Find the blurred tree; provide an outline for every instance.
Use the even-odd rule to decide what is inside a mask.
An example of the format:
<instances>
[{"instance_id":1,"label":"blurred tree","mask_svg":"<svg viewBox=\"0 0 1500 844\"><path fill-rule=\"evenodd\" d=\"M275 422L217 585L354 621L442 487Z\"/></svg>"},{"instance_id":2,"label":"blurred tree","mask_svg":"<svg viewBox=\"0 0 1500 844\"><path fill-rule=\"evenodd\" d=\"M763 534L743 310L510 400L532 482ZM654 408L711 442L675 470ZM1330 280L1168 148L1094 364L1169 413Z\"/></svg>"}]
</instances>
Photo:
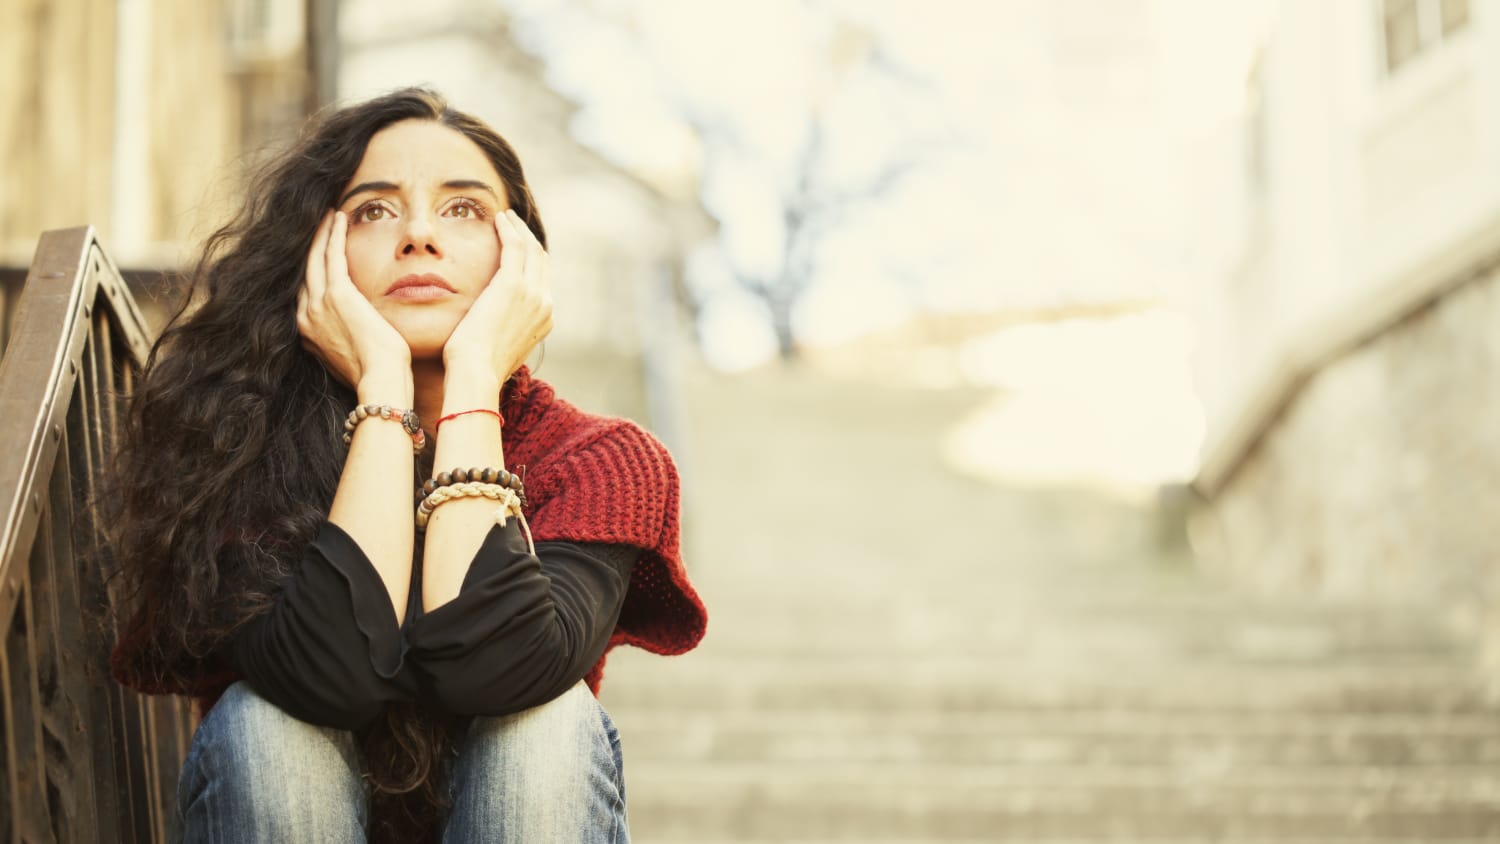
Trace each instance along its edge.
<instances>
[{"instance_id":1,"label":"blurred tree","mask_svg":"<svg viewBox=\"0 0 1500 844\"><path fill-rule=\"evenodd\" d=\"M777 271L766 273L736 269L735 277L748 291L764 301L770 313L779 356L784 362L796 359L796 345L792 322L793 312L799 301L816 279L818 247L830 232L846 222L851 211L867 203L878 201L892 192L902 178L917 167L921 161L912 154L888 161L874 175L855 185L830 184L820 177L827 172L827 125L819 112L810 115L803 146L796 157L789 188L783 195L781 214L783 250Z\"/></svg>"},{"instance_id":2,"label":"blurred tree","mask_svg":"<svg viewBox=\"0 0 1500 844\"><path fill-rule=\"evenodd\" d=\"M817 280L819 249L830 234L847 224L856 210L889 197L906 177L921 166L928 150L926 144L912 143L889 149L874 171L840 180L833 159L837 152L828 141L838 130L836 111L840 98L848 95L851 81L865 71L864 84L879 85L886 83L910 89L924 88L925 80L882 50L871 31L845 19L837 19L825 45L827 73L809 88L800 143L780 181L779 202L782 248L777 260L768 265L730 262L736 282L766 305L780 360L791 361L798 357L793 315L800 301ZM722 110L698 110L688 104L685 116L711 151L723 144L743 150L747 145L736 120L724 119Z\"/></svg>"},{"instance_id":3,"label":"blurred tree","mask_svg":"<svg viewBox=\"0 0 1500 844\"><path fill-rule=\"evenodd\" d=\"M846 231L860 211L891 198L911 173L936 159L925 135L942 129L914 117L918 98L931 97L931 83L883 46L875 30L828 2L790 2L750 5L587 3L576 5L537 0L507 0L525 24L526 37L555 71L548 79L588 108L625 103L623 110L649 122L651 114L669 114L698 134L703 152L704 203L721 221L719 244L731 281L692 279L678 289L695 319L713 310L706 303L726 293L726 284L763 302L778 355L785 361L797 358L796 312L809 291L822 279L819 259L832 234ZM622 143L629 127L617 132L595 130L601 144ZM904 275L898 261L887 261L879 270L896 281ZM601 148L603 153L629 167L629 150ZM579 56L581 43L599 45L593 60ZM869 233L872 243L892 239L883 231ZM844 166L851 157L860 160L857 167Z\"/></svg>"}]
</instances>

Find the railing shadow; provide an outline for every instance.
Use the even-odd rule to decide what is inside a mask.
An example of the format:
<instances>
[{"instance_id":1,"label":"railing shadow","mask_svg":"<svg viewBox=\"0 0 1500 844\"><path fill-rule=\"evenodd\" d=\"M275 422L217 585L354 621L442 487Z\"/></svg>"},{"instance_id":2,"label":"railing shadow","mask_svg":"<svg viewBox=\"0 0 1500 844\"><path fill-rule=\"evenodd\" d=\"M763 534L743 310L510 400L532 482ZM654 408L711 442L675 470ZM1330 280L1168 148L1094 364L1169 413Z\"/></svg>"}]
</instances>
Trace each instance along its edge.
<instances>
[{"instance_id":1,"label":"railing shadow","mask_svg":"<svg viewBox=\"0 0 1500 844\"><path fill-rule=\"evenodd\" d=\"M101 247L91 226L44 233L21 290L7 288L0 309L5 314L5 355L0 361L0 427L7 447L0 449L0 624L5 636L0 653L0 734L5 742L0 761L0 825L14 842L164 841L177 773L194 727L191 712L182 699L142 697L115 684L109 674L107 642L98 625L111 601L106 573L99 570L99 556L80 553L98 546L99 522L85 504L113 447L128 395L150 348L146 325L119 273Z\"/></svg>"}]
</instances>

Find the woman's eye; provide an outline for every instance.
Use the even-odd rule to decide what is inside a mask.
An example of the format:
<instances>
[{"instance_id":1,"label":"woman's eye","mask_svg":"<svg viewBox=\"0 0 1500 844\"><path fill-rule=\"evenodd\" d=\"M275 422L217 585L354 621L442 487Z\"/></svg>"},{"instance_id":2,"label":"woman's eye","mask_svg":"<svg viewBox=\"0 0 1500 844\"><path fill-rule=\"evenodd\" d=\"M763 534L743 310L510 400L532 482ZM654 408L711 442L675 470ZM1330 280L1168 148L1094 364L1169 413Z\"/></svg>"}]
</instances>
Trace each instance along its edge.
<instances>
[{"instance_id":1,"label":"woman's eye","mask_svg":"<svg viewBox=\"0 0 1500 844\"><path fill-rule=\"evenodd\" d=\"M484 215L484 210L476 201L465 199L461 199L454 204L450 209L451 216L462 219L467 219L482 218Z\"/></svg>"},{"instance_id":2,"label":"woman's eye","mask_svg":"<svg viewBox=\"0 0 1500 844\"><path fill-rule=\"evenodd\" d=\"M388 213L384 207L377 205L368 205L357 210L354 215L354 219L358 222L373 222L384 218Z\"/></svg>"}]
</instances>

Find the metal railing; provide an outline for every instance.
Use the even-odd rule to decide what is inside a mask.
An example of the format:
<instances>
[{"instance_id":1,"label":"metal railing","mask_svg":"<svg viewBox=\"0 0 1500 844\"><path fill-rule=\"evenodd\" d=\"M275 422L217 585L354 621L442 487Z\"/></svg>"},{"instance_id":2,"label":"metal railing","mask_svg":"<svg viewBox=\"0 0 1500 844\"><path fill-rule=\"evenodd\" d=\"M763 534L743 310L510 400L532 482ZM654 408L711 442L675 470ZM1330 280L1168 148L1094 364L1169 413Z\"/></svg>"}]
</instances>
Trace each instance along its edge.
<instances>
[{"instance_id":1,"label":"metal railing","mask_svg":"<svg viewBox=\"0 0 1500 844\"><path fill-rule=\"evenodd\" d=\"M20 293L8 302L5 353L0 362L0 423L6 446L0 450L0 675L0 737L5 741L0 765L0 827L13 842L164 841L179 766L190 740L193 718L184 700L141 696L117 686L109 676L107 638L98 632L111 596L97 560L78 553L97 544L97 517L83 505L112 449L127 395L150 349L146 326L117 269L104 253L91 226L44 233Z\"/></svg>"}]
</instances>

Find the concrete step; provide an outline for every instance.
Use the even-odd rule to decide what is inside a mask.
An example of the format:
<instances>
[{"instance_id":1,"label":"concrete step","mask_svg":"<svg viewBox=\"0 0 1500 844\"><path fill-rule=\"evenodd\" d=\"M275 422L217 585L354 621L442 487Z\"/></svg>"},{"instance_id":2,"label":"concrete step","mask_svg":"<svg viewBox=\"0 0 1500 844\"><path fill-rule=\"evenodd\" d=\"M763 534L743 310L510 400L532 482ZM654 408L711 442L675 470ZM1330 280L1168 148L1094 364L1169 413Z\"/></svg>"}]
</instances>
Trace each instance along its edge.
<instances>
[{"instance_id":1,"label":"concrete step","mask_svg":"<svg viewBox=\"0 0 1500 844\"><path fill-rule=\"evenodd\" d=\"M1044 563L1022 565L1017 571L1001 571L987 561L985 575L971 578L951 565L923 566L923 578L913 578L909 567L885 568L873 561L803 563L778 559L770 568L786 568L787 577L774 577L765 564L753 567L754 577L735 571L697 573L694 579L715 614L711 635L755 633L788 623L800 630L858 630L874 633L893 621L978 626L1015 619L1109 624L1113 623L1191 625L1210 630L1215 623L1337 632L1342 636L1405 646L1413 639L1458 644L1467 636L1453 633L1441 608L1377 607L1311 600L1275 601L1227 592L1188 574L1149 576L1142 573L1148 561L1116 566L1090 566L1071 574L1049 571Z\"/></svg>"},{"instance_id":2,"label":"concrete step","mask_svg":"<svg viewBox=\"0 0 1500 844\"><path fill-rule=\"evenodd\" d=\"M1209 779L1188 779L1156 770L1121 767L1020 770L1016 769L853 765L725 765L699 766L626 764L632 828L640 840L683 841L802 838L833 841L977 839L1035 841L1133 837L1221 840L1229 836L1270 838L1414 837L1429 841L1500 836L1500 773L1489 767L1413 771L1374 767L1357 771L1271 768Z\"/></svg>"},{"instance_id":3,"label":"concrete step","mask_svg":"<svg viewBox=\"0 0 1500 844\"><path fill-rule=\"evenodd\" d=\"M1039 766L1099 765L1160 766L1176 770L1209 774L1234 768L1276 765L1326 767L1500 765L1500 720L1491 716L1378 716L1308 715L1292 719L1274 713L1237 716L1148 712L999 713L954 715L866 713L765 713L725 715L634 711L614 716L630 758L644 762L816 764L822 762L857 762L871 764Z\"/></svg>"},{"instance_id":4,"label":"concrete step","mask_svg":"<svg viewBox=\"0 0 1500 844\"><path fill-rule=\"evenodd\" d=\"M1239 664L1189 666L1173 661L1087 662L1058 665L1055 660L955 660L940 658L924 661L876 658L836 662L779 658L719 660L691 654L669 660L655 658L657 664L613 656L601 699L611 711L711 712L914 711L944 712L1157 710L1168 713L1203 712L1226 714L1277 712L1289 716L1306 713L1500 714L1500 693L1464 666L1395 661L1358 665L1314 663L1260 668Z\"/></svg>"},{"instance_id":5,"label":"concrete step","mask_svg":"<svg viewBox=\"0 0 1500 844\"><path fill-rule=\"evenodd\" d=\"M1373 844L1369 836L1278 837L1273 839L1254 835L1247 837L1232 833L1213 837L1214 844ZM1200 836L1168 838L1106 835L1086 838L1046 838L1047 844L1204 844L1205 839ZM925 836L913 838L899 838L883 837L862 839L863 844L994 844L998 841L1013 840L1006 837L962 838L939 839ZM746 838L693 839L698 844L827 844L828 838L786 837L777 836L773 838L754 837ZM1494 838L1480 838L1380 837L1377 844L1494 844Z\"/></svg>"},{"instance_id":6,"label":"concrete step","mask_svg":"<svg viewBox=\"0 0 1500 844\"><path fill-rule=\"evenodd\" d=\"M716 606L738 618L783 619L817 622L832 630L853 622L943 612L972 620L992 618L1003 613L1047 617L1055 614L1084 618L1144 620L1169 619L1231 619L1239 623L1317 627L1366 634L1386 632L1398 643L1404 635L1443 635L1441 620L1430 611L1385 611L1368 607L1327 606L1315 603L1271 604L1197 588L1167 591L1150 584L1091 585L1089 590L1070 590L1062 594L1051 593L1052 584L1017 577L1014 583L984 583L997 589L954 590L951 585L934 589L933 602L912 600L892 601L890 592L845 588L834 594L811 594L785 585L773 588L725 582L722 587L736 590L735 601L720 601ZM901 594L908 598L924 597L923 586L907 583ZM810 616L807 611L815 606L820 611Z\"/></svg>"},{"instance_id":7,"label":"concrete step","mask_svg":"<svg viewBox=\"0 0 1500 844\"><path fill-rule=\"evenodd\" d=\"M691 455L684 485L684 555L711 614L708 637L698 651L670 660L623 648L611 657L602 699L621 729L635 840L699 844L994 842L1186 844L1399 844L1500 842L1500 692L1475 672L1472 645L1448 626L1448 607L1378 606L1252 596L1217 584L1194 561L1158 552L1149 508L1093 489L1003 488L953 474L943 463L941 431L989 394L879 389L792 369L734 378L684 377L681 393ZM868 490L887 487L892 466L903 466L901 536L870 522ZM751 477L796 478L769 497ZM746 438L777 443L772 450L745 449Z\"/></svg>"},{"instance_id":8,"label":"concrete step","mask_svg":"<svg viewBox=\"0 0 1500 844\"><path fill-rule=\"evenodd\" d=\"M1246 837L1231 834L1213 838L1214 844L1371 844L1372 839L1367 836L1351 837L1279 837L1275 839L1260 837ZM1166 838L1116 837L1111 835L1107 837L1073 838L1047 838L1047 844L1204 844L1204 839L1198 836ZM1008 839L995 837L938 839L929 837L911 838L881 838L863 839L863 844L990 844ZM776 837L769 838L693 839L699 844L824 844L829 838L796 838ZM1442 844L1495 844L1492 838L1393 838L1381 837L1377 844L1430 844L1440 840Z\"/></svg>"},{"instance_id":9,"label":"concrete step","mask_svg":"<svg viewBox=\"0 0 1500 844\"><path fill-rule=\"evenodd\" d=\"M1191 569L1160 566L1152 560L1150 548L1112 558L1081 556L1071 561L1036 555L1011 558L1003 562L977 552L971 557L946 556L939 560L908 559L886 560L849 553L833 559L783 551L782 555L759 560L756 567L732 567L715 557L701 564L689 559L690 573L707 589L731 589L739 593L719 603L774 612L786 601L835 606L845 601L872 600L893 610L912 605L908 601L892 602L891 584L901 584L900 595L939 599L939 605L982 610L987 606L1025 603L1036 597L1051 605L1177 606L1207 610L1246 609L1272 614L1302 614L1334 619L1382 618L1431 621L1433 616L1412 606L1355 604L1313 597L1277 600L1227 589Z\"/></svg>"},{"instance_id":10,"label":"concrete step","mask_svg":"<svg viewBox=\"0 0 1500 844\"><path fill-rule=\"evenodd\" d=\"M1252 660L1410 659L1439 660L1466 657L1469 653L1440 632L1342 628L1327 624L1276 622L1222 615L1171 616L1165 613L1150 623L1099 613L1083 624L1078 616L1056 612L1001 615L984 619L938 613L868 611L843 615L837 625L803 615L769 615L760 629L719 624L702 647L715 657L854 658L892 652L910 656L993 657L1030 652L1096 654L1142 653L1196 658L1214 656ZM1056 630L1056 636L1039 636L1037 630Z\"/></svg>"},{"instance_id":11,"label":"concrete step","mask_svg":"<svg viewBox=\"0 0 1500 844\"><path fill-rule=\"evenodd\" d=\"M1399 844L1500 842L1500 693L1474 671L1472 647L1446 625L1445 607L1348 605L1306 598L1263 598L1224 588L1190 560L1159 553L1148 508L1092 489L1000 487L953 474L944 466L941 432L989 393L878 389L796 368L726 379L688 371L680 385L692 462L684 482L685 557L711 614L708 639L692 654L668 660L624 648L611 658L602 698L622 731L634 837L639 841L754 844L994 842L1186 844ZM892 465L903 468L901 538L870 520L867 491L888 485ZM771 497L745 477L796 477ZM777 443L772 450L745 449L746 438Z\"/></svg>"}]
</instances>

